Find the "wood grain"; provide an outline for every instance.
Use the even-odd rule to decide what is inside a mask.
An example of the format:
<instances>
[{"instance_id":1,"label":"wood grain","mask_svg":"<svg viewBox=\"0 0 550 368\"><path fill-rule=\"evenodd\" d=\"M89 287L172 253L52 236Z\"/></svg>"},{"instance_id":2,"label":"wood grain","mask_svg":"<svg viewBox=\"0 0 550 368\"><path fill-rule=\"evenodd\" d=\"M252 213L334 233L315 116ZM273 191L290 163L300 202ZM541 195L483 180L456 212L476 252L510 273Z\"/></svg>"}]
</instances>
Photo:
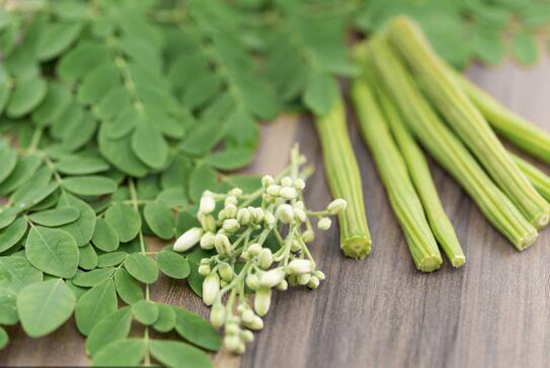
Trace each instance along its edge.
<instances>
[{"instance_id":1,"label":"wood grain","mask_svg":"<svg viewBox=\"0 0 550 368\"><path fill-rule=\"evenodd\" d=\"M339 249L338 230L334 228L318 238L312 251L328 278L317 291L298 289L274 295L272 310L265 319L265 328L241 358L222 352L215 357L216 367L260 367L264 368L303 367L545 367L550 365L550 271L549 232L544 231L535 245L521 255L493 229L466 195L437 165L432 164L434 176L445 208L454 224L467 256L466 267L455 271L447 261L440 271L426 276L416 271L371 159L354 124L355 115L349 110L351 136L362 173L366 209L374 243L372 255L362 262L344 258ZM526 71L510 63L491 71L474 65L468 72L469 77L510 108L549 130L548 113L550 92L550 64L546 61ZM308 183L307 202L310 207L321 208L331 200L323 173L320 147L311 121L305 118L300 121L285 119L264 127L260 153L251 171L275 173L286 164L286 156L293 142L297 141L317 170ZM49 337L33 340L25 336L19 328L9 328L12 344L0 353L0 366L48 365L53 366L89 364L83 350L83 341L71 321ZM187 307L207 317L208 311L183 283L163 278L153 289L153 299Z\"/></svg>"}]
</instances>

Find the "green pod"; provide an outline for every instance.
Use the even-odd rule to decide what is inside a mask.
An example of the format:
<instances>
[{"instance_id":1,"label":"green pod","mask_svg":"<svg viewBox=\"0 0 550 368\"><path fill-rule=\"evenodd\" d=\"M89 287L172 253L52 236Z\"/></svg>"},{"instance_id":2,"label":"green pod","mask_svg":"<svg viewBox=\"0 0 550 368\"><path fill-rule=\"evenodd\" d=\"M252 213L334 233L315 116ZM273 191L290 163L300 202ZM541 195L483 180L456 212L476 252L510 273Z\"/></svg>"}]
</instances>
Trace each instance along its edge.
<instances>
[{"instance_id":1,"label":"green pod","mask_svg":"<svg viewBox=\"0 0 550 368\"><path fill-rule=\"evenodd\" d=\"M423 272L431 272L437 270L442 265L442 257L425 215L421 201L409 176L405 162L393 139L373 94L365 81L358 79L352 85L352 96L363 138L369 147L386 190L391 205L405 235L409 249L417 269Z\"/></svg>"},{"instance_id":2,"label":"green pod","mask_svg":"<svg viewBox=\"0 0 550 368\"><path fill-rule=\"evenodd\" d=\"M417 81L422 85L423 90L438 111L448 122L450 126L454 131L468 147L497 184L531 223L537 227L542 227L548 224L550 217L550 205L535 189L511 158L483 116L447 71L445 65L431 48L418 25L407 17L397 17L389 26L387 36L390 44L404 60L407 66L411 68Z\"/></svg>"},{"instance_id":3,"label":"green pod","mask_svg":"<svg viewBox=\"0 0 550 368\"><path fill-rule=\"evenodd\" d=\"M341 198L347 201L347 209L339 215L341 242L340 246L346 256L358 259L364 259L370 252L372 243L365 212L361 180L357 161L352 148L346 123L345 112L340 97L328 114L315 117L315 123L322 147L326 174L332 194L335 198Z\"/></svg>"},{"instance_id":4,"label":"green pod","mask_svg":"<svg viewBox=\"0 0 550 368\"><path fill-rule=\"evenodd\" d=\"M412 78L383 38L376 38L370 42L368 53L379 79L404 118L408 127L427 150L459 183L467 192L475 202L488 220L521 251L527 248L535 241L538 234L534 226L528 221L508 198L491 179L464 145L442 121L414 84Z\"/></svg>"},{"instance_id":5,"label":"green pod","mask_svg":"<svg viewBox=\"0 0 550 368\"><path fill-rule=\"evenodd\" d=\"M462 89L481 112L495 131L522 150L537 158L550 164L550 135L545 131L534 124L508 109L501 104L495 99L462 75L449 68L450 72Z\"/></svg>"},{"instance_id":6,"label":"green pod","mask_svg":"<svg viewBox=\"0 0 550 368\"><path fill-rule=\"evenodd\" d=\"M387 119L390 129L401 152L413 183L422 203L431 228L435 237L453 266L458 267L464 265L466 258L458 240L456 233L452 224L444 210L438 194L426 159L422 151L405 126L398 112L383 89L377 88L377 93L378 99Z\"/></svg>"},{"instance_id":7,"label":"green pod","mask_svg":"<svg viewBox=\"0 0 550 368\"><path fill-rule=\"evenodd\" d=\"M509 153L514 160L518 166L526 176L535 188L544 198L550 201L550 177L545 173L532 164L517 156L512 153Z\"/></svg>"}]
</instances>

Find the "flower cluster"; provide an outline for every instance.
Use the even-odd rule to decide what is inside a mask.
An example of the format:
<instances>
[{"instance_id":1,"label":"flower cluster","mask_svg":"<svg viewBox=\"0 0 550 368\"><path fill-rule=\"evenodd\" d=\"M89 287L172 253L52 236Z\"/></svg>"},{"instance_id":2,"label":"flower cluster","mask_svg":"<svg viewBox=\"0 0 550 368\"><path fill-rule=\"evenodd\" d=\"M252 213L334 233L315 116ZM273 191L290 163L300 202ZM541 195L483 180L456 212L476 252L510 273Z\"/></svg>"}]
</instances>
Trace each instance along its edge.
<instances>
[{"instance_id":1,"label":"flower cluster","mask_svg":"<svg viewBox=\"0 0 550 368\"><path fill-rule=\"evenodd\" d=\"M212 325L225 328L224 346L231 352L242 353L245 349L245 343L253 340L252 330L263 329L263 317L269 311L273 289L283 291L294 285L303 285L315 290L326 276L317 267L307 245L315 239L311 218L318 218L317 227L322 230L329 230L332 221L326 216L340 214L346 207L346 201L336 198L324 211L310 211L306 209L303 198L305 172L299 170L306 158L299 155L298 150L293 148L291 165L276 178L267 175L262 178L262 188L251 194L244 194L241 189L235 188L224 194L205 192L200 200L198 216L202 227L191 228L177 240L174 246L174 251L185 251L198 244L204 249L216 249L216 255L202 259L198 272L205 277L202 290L204 303L212 307L210 318ZM254 291L254 303L251 307L244 293Z\"/></svg>"}]
</instances>

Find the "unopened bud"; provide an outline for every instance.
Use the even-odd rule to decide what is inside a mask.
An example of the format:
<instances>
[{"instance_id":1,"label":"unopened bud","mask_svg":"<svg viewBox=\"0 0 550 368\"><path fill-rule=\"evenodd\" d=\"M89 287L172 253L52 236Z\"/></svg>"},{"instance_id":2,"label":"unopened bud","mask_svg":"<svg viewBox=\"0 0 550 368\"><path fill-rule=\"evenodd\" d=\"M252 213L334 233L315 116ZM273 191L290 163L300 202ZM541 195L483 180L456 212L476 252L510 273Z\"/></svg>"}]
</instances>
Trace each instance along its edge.
<instances>
[{"instance_id":1,"label":"unopened bud","mask_svg":"<svg viewBox=\"0 0 550 368\"><path fill-rule=\"evenodd\" d=\"M217 328L221 327L225 322L226 311L222 304L215 304L212 308L210 315L210 321L213 326Z\"/></svg>"},{"instance_id":2,"label":"unopened bud","mask_svg":"<svg viewBox=\"0 0 550 368\"><path fill-rule=\"evenodd\" d=\"M317 224L319 229L323 231L330 229L332 222L330 218L326 217L324 217L319 220Z\"/></svg>"},{"instance_id":3,"label":"unopened bud","mask_svg":"<svg viewBox=\"0 0 550 368\"><path fill-rule=\"evenodd\" d=\"M238 210L237 215L237 220L241 225L245 225L249 223L250 219L250 212L247 210L249 209L242 208Z\"/></svg>"},{"instance_id":4,"label":"unopened bud","mask_svg":"<svg viewBox=\"0 0 550 368\"><path fill-rule=\"evenodd\" d=\"M220 265L219 272L220 275L223 280L228 281L228 282L232 280L234 275L233 268L229 265L225 263L224 263Z\"/></svg>"},{"instance_id":5,"label":"unopened bud","mask_svg":"<svg viewBox=\"0 0 550 368\"><path fill-rule=\"evenodd\" d=\"M253 243L249 245L247 249L251 256L258 256L262 250L263 249L261 245L258 243Z\"/></svg>"},{"instance_id":6,"label":"unopened bud","mask_svg":"<svg viewBox=\"0 0 550 368\"><path fill-rule=\"evenodd\" d=\"M206 231L215 232L216 230L216 225L214 217L210 214L204 215L206 214L201 214L200 216L199 214L200 221L202 228Z\"/></svg>"},{"instance_id":7,"label":"unopened bud","mask_svg":"<svg viewBox=\"0 0 550 368\"><path fill-rule=\"evenodd\" d=\"M234 196L227 196L224 202L224 206L232 205L236 206L238 202L237 198Z\"/></svg>"},{"instance_id":8,"label":"unopened bud","mask_svg":"<svg viewBox=\"0 0 550 368\"><path fill-rule=\"evenodd\" d=\"M260 252L258 256L258 260L259 266L263 269L268 269L271 265L273 261L273 256L271 250L268 248L263 248Z\"/></svg>"},{"instance_id":9,"label":"unopened bud","mask_svg":"<svg viewBox=\"0 0 550 368\"><path fill-rule=\"evenodd\" d=\"M321 281L325 280L326 276L325 275L322 271L318 270L317 269L314 273L315 276Z\"/></svg>"},{"instance_id":10,"label":"unopened bud","mask_svg":"<svg viewBox=\"0 0 550 368\"><path fill-rule=\"evenodd\" d=\"M311 278L311 275L309 274L302 274L304 275L299 275L297 280L299 285L307 285L309 282Z\"/></svg>"},{"instance_id":11,"label":"unopened bud","mask_svg":"<svg viewBox=\"0 0 550 368\"><path fill-rule=\"evenodd\" d=\"M256 312L259 316L265 316L269 310L271 301L271 293L272 293L270 288L261 288L256 291L254 301L254 308Z\"/></svg>"},{"instance_id":12,"label":"unopened bud","mask_svg":"<svg viewBox=\"0 0 550 368\"><path fill-rule=\"evenodd\" d=\"M223 223L223 229L229 233L233 233L239 230L240 228L240 222L235 219L225 219Z\"/></svg>"},{"instance_id":13,"label":"unopened bud","mask_svg":"<svg viewBox=\"0 0 550 368\"><path fill-rule=\"evenodd\" d=\"M205 191L200 200L199 207L199 213L204 214L209 214L214 211L216 204L211 192L207 191Z\"/></svg>"},{"instance_id":14,"label":"unopened bud","mask_svg":"<svg viewBox=\"0 0 550 368\"><path fill-rule=\"evenodd\" d=\"M337 214L341 213L345 210L347 206L347 202L343 199L339 198L334 200L328 205L327 209L329 213L334 215Z\"/></svg>"},{"instance_id":15,"label":"unopened bud","mask_svg":"<svg viewBox=\"0 0 550 368\"><path fill-rule=\"evenodd\" d=\"M174 245L173 250L177 252L184 252L188 250L194 246L199 242L201 238L203 233L203 229L195 227L188 230L182 235L177 239Z\"/></svg>"},{"instance_id":16,"label":"unopened bud","mask_svg":"<svg viewBox=\"0 0 550 368\"><path fill-rule=\"evenodd\" d=\"M286 224L290 223L293 219L294 215L292 207L288 204L281 204L277 209L277 216L282 223Z\"/></svg>"},{"instance_id":17,"label":"unopened bud","mask_svg":"<svg viewBox=\"0 0 550 368\"><path fill-rule=\"evenodd\" d=\"M266 175L262 177L261 182L263 187L266 188L273 184L274 182L274 181L273 177L269 175Z\"/></svg>"},{"instance_id":18,"label":"unopened bud","mask_svg":"<svg viewBox=\"0 0 550 368\"><path fill-rule=\"evenodd\" d=\"M264 219L264 211L262 208L258 207L257 208L253 208L252 211L253 219L255 223L261 223ZM250 212L250 209L249 210Z\"/></svg>"},{"instance_id":19,"label":"unopened bud","mask_svg":"<svg viewBox=\"0 0 550 368\"><path fill-rule=\"evenodd\" d=\"M281 179L281 185L284 187L288 187L292 186L293 182L291 177L286 176Z\"/></svg>"},{"instance_id":20,"label":"unopened bud","mask_svg":"<svg viewBox=\"0 0 550 368\"><path fill-rule=\"evenodd\" d=\"M231 251L231 244L228 237L224 234L220 233L217 233L215 237L215 247L218 253L222 255L226 255L230 253Z\"/></svg>"},{"instance_id":21,"label":"unopened bud","mask_svg":"<svg viewBox=\"0 0 550 368\"><path fill-rule=\"evenodd\" d=\"M238 198L242 195L243 195L243 190L240 188L234 188L228 193L231 195Z\"/></svg>"},{"instance_id":22,"label":"unopened bud","mask_svg":"<svg viewBox=\"0 0 550 368\"><path fill-rule=\"evenodd\" d=\"M254 319L256 318L256 314L250 309L247 309L247 310L243 312L241 318L244 324L248 324L253 323Z\"/></svg>"},{"instance_id":23,"label":"unopened bud","mask_svg":"<svg viewBox=\"0 0 550 368\"><path fill-rule=\"evenodd\" d=\"M206 250L213 249L214 247L215 238L215 234L211 232L205 232L207 233L203 234L200 240L200 244L201 248Z\"/></svg>"},{"instance_id":24,"label":"unopened bud","mask_svg":"<svg viewBox=\"0 0 550 368\"><path fill-rule=\"evenodd\" d=\"M249 274L246 279L246 285L252 290L257 290L260 286L260 282L259 277L255 274Z\"/></svg>"},{"instance_id":25,"label":"unopened bud","mask_svg":"<svg viewBox=\"0 0 550 368\"><path fill-rule=\"evenodd\" d=\"M294 208L293 213L294 211L294 218L299 222L306 222L307 218L306 214L304 210L298 208Z\"/></svg>"},{"instance_id":26,"label":"unopened bud","mask_svg":"<svg viewBox=\"0 0 550 368\"><path fill-rule=\"evenodd\" d=\"M294 182L294 187L299 190L303 190L305 188L306 184L304 180L300 178L297 178Z\"/></svg>"},{"instance_id":27,"label":"unopened bud","mask_svg":"<svg viewBox=\"0 0 550 368\"><path fill-rule=\"evenodd\" d=\"M198 273L203 276L206 276L211 273L211 269L209 265L200 265L198 268Z\"/></svg>"},{"instance_id":28,"label":"unopened bud","mask_svg":"<svg viewBox=\"0 0 550 368\"><path fill-rule=\"evenodd\" d=\"M303 259L298 259L291 261L288 266L288 268L289 272L293 275L299 275L308 274L312 272L314 268L314 264L311 261Z\"/></svg>"},{"instance_id":29,"label":"unopened bud","mask_svg":"<svg viewBox=\"0 0 550 368\"><path fill-rule=\"evenodd\" d=\"M292 242L291 246L291 250L292 252L296 252L300 250L301 248L301 243L296 239L295 238Z\"/></svg>"},{"instance_id":30,"label":"unopened bud","mask_svg":"<svg viewBox=\"0 0 550 368\"><path fill-rule=\"evenodd\" d=\"M284 187L280 189L279 195L283 198L289 200L296 198L297 194L296 189L292 187Z\"/></svg>"},{"instance_id":31,"label":"unopened bud","mask_svg":"<svg viewBox=\"0 0 550 368\"><path fill-rule=\"evenodd\" d=\"M227 219L234 219L236 216L237 212L237 208L235 205L231 204L227 205L226 205L224 209L225 211L225 215Z\"/></svg>"},{"instance_id":32,"label":"unopened bud","mask_svg":"<svg viewBox=\"0 0 550 368\"><path fill-rule=\"evenodd\" d=\"M241 337L244 342L251 342L254 340L254 336L252 332L249 330L243 330L241 333Z\"/></svg>"},{"instance_id":33,"label":"unopened bud","mask_svg":"<svg viewBox=\"0 0 550 368\"><path fill-rule=\"evenodd\" d=\"M320 284L320 280L315 276L311 276L307 284L308 287L312 289L316 289L319 285Z\"/></svg>"},{"instance_id":34,"label":"unopened bud","mask_svg":"<svg viewBox=\"0 0 550 368\"><path fill-rule=\"evenodd\" d=\"M307 230L302 233L302 240L307 243L311 242L313 241L315 236L313 231L311 230Z\"/></svg>"},{"instance_id":35,"label":"unopened bud","mask_svg":"<svg viewBox=\"0 0 550 368\"><path fill-rule=\"evenodd\" d=\"M226 335L224 339L224 346L227 350L231 352L236 353L239 348L239 346L241 343L240 336L236 335Z\"/></svg>"},{"instance_id":36,"label":"unopened bud","mask_svg":"<svg viewBox=\"0 0 550 368\"><path fill-rule=\"evenodd\" d=\"M253 330L261 330L264 326L264 324L262 318L259 316L255 316L255 317L252 323L246 324L247 327Z\"/></svg>"},{"instance_id":37,"label":"unopened bud","mask_svg":"<svg viewBox=\"0 0 550 368\"><path fill-rule=\"evenodd\" d=\"M282 291L284 291L288 289L288 283L287 281L283 279L280 283L276 285L277 290Z\"/></svg>"},{"instance_id":38,"label":"unopened bud","mask_svg":"<svg viewBox=\"0 0 550 368\"><path fill-rule=\"evenodd\" d=\"M264 212L264 222L270 227L272 227L275 223L275 219L272 213L268 211L266 212Z\"/></svg>"},{"instance_id":39,"label":"unopened bud","mask_svg":"<svg viewBox=\"0 0 550 368\"><path fill-rule=\"evenodd\" d=\"M220 283L219 277L217 273L211 273L206 276L203 282L203 302L209 306L213 304L220 289Z\"/></svg>"},{"instance_id":40,"label":"unopened bud","mask_svg":"<svg viewBox=\"0 0 550 368\"><path fill-rule=\"evenodd\" d=\"M280 189L281 189L279 185L273 184L269 186L268 186L265 192L271 196L276 197L279 195Z\"/></svg>"},{"instance_id":41,"label":"unopened bud","mask_svg":"<svg viewBox=\"0 0 550 368\"><path fill-rule=\"evenodd\" d=\"M263 288L264 287L272 288L279 284L284 278L284 273L282 269L280 268L276 268L271 270L270 270L262 274L260 278L260 284Z\"/></svg>"}]
</instances>

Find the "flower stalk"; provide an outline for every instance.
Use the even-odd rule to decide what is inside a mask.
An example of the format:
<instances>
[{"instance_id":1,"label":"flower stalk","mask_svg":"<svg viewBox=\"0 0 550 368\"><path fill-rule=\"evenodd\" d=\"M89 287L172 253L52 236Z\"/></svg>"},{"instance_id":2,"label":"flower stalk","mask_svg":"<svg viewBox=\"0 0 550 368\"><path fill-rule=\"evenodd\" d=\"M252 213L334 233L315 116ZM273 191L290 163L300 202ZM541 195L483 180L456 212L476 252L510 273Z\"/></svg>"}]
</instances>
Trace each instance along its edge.
<instances>
[{"instance_id":1,"label":"flower stalk","mask_svg":"<svg viewBox=\"0 0 550 368\"><path fill-rule=\"evenodd\" d=\"M391 49L383 37L376 37L370 41L366 51L365 59L376 71L378 79L383 85L399 110L407 126L415 136L436 160L453 176L472 198L489 221L521 251L527 248L535 241L538 234L536 229L523 215L491 179L465 146L441 120L438 115L424 98L405 68Z\"/></svg>"},{"instance_id":2,"label":"flower stalk","mask_svg":"<svg viewBox=\"0 0 550 368\"><path fill-rule=\"evenodd\" d=\"M410 252L417 268L423 272L431 272L436 270L443 264L440 252L425 215L422 204L410 178L406 165L392 137L386 122L371 90L365 80L355 79L352 88L352 96L359 119L359 123L363 137L370 149L379 173L388 195L392 207L405 235Z\"/></svg>"},{"instance_id":3,"label":"flower stalk","mask_svg":"<svg viewBox=\"0 0 550 368\"><path fill-rule=\"evenodd\" d=\"M322 145L325 169L330 189L334 197L341 198L347 202L348 209L339 215L340 235L340 246L346 256L358 259L363 259L370 253L372 241L367 222L364 205L361 180L357 162L349 137L343 104L340 98L328 114L315 117L316 128Z\"/></svg>"},{"instance_id":4,"label":"flower stalk","mask_svg":"<svg viewBox=\"0 0 550 368\"><path fill-rule=\"evenodd\" d=\"M404 60L407 66L411 68L417 81L422 85L424 91L430 100L446 120L454 131L472 152L497 184L529 221L538 228L545 226L550 220L550 205L535 189L513 161L480 112L449 74L444 64L436 55L423 35L418 25L406 17L397 17L388 28L387 36L390 44Z\"/></svg>"}]
</instances>

